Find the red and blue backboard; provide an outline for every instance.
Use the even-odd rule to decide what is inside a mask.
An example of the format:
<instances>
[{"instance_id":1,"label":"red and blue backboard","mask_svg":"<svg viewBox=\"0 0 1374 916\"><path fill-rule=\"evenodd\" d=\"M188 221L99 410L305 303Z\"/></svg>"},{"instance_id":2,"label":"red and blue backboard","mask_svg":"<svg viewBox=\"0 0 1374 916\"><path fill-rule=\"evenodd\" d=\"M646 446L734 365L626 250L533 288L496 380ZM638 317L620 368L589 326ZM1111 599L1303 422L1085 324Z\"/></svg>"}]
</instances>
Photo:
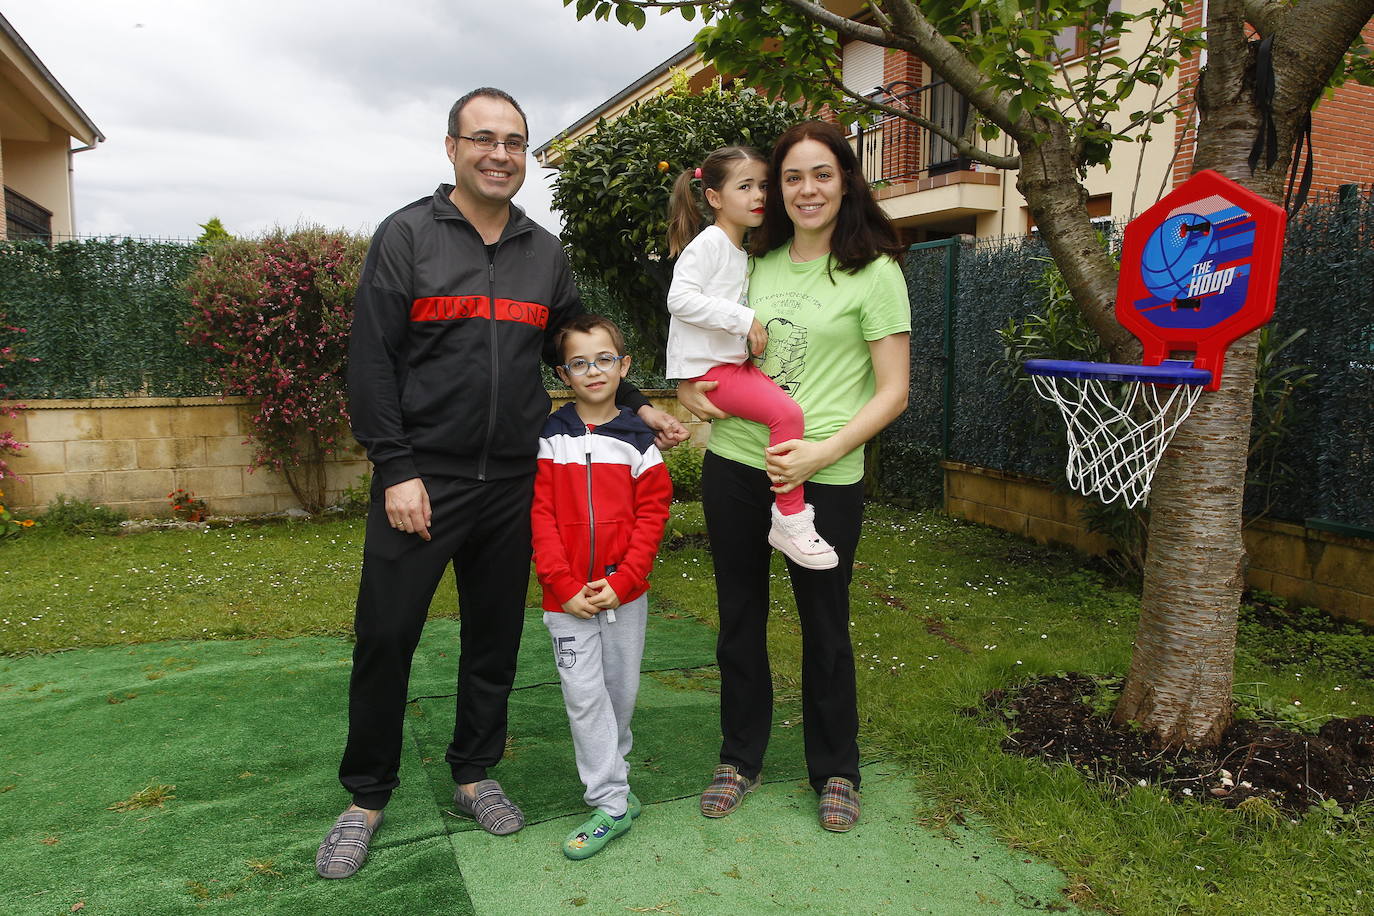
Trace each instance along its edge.
<instances>
[{"instance_id":1,"label":"red and blue backboard","mask_svg":"<svg viewBox=\"0 0 1374 916\"><path fill-rule=\"evenodd\" d=\"M1144 365L1155 366L1176 354L1192 352L1194 367L1212 373L1207 390L1218 389L1225 352L1232 342L1269 321L1274 309L1286 223L1285 210L1211 170L1200 171L1125 227L1116 305L1116 319L1142 341Z\"/></svg>"}]
</instances>

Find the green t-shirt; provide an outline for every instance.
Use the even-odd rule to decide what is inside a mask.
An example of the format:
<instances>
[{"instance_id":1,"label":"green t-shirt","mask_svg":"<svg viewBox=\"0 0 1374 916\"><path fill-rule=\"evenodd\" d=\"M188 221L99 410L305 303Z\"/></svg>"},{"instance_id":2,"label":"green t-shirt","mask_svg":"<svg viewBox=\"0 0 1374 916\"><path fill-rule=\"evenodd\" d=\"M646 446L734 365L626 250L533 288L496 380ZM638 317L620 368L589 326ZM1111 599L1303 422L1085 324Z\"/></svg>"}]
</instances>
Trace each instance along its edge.
<instances>
[{"instance_id":1,"label":"green t-shirt","mask_svg":"<svg viewBox=\"0 0 1374 916\"><path fill-rule=\"evenodd\" d=\"M910 332L910 310L905 279L898 263L882 255L855 274L826 269L828 257L793 264L785 245L754 261L749 283L749 302L770 338L761 368L801 406L805 416L805 439L815 441L827 439L844 426L875 393L875 380L868 343L892 334ZM732 416L714 422L708 449L720 456L759 469L765 468L764 451L768 443L767 426ZM811 478L824 484L850 484L863 479L863 451L860 447Z\"/></svg>"}]
</instances>

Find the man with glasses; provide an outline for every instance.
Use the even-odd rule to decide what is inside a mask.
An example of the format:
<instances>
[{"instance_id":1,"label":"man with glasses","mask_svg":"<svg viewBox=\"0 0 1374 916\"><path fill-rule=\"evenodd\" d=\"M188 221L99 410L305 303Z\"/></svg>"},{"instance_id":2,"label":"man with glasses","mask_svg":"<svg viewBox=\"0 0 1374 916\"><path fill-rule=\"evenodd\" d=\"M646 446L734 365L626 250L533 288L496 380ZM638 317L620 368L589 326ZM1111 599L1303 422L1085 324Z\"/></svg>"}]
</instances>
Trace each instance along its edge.
<instances>
[{"instance_id":1,"label":"man with glasses","mask_svg":"<svg viewBox=\"0 0 1374 916\"><path fill-rule=\"evenodd\" d=\"M356 642L349 694L349 730L339 778L354 799L318 848L317 872L328 879L352 876L362 864L397 780L411 660L438 582L452 562L462 611L456 722L446 757L456 783L454 807L493 834L510 834L523 827L523 815L486 771L502 758L531 557L530 511L539 432L549 408L538 361L561 362L552 345L555 332L584 310L560 243L510 202L525 178L528 126L519 104L504 91L482 87L457 100L450 112L445 146L455 182L389 216L377 229L360 277L350 344L349 399L353 432L375 466L355 624ZM616 399L637 412L668 448L688 435L679 422L649 405L641 393L625 384Z\"/></svg>"}]
</instances>

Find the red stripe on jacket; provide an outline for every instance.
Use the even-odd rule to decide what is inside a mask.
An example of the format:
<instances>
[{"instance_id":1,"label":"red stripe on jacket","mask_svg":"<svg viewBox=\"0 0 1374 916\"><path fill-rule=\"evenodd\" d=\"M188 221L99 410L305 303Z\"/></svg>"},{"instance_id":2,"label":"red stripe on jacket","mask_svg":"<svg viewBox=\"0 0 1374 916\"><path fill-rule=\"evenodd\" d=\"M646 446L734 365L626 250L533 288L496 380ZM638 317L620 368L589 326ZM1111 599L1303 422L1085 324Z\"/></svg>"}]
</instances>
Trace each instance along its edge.
<instances>
[{"instance_id":1,"label":"red stripe on jacket","mask_svg":"<svg viewBox=\"0 0 1374 916\"><path fill-rule=\"evenodd\" d=\"M485 295L449 296L420 298L413 301L410 312L411 322L458 320L472 318L492 318L491 300ZM547 326L549 311L547 307L534 303L498 298L495 302L495 319L499 321L513 321L531 325L542 330Z\"/></svg>"}]
</instances>

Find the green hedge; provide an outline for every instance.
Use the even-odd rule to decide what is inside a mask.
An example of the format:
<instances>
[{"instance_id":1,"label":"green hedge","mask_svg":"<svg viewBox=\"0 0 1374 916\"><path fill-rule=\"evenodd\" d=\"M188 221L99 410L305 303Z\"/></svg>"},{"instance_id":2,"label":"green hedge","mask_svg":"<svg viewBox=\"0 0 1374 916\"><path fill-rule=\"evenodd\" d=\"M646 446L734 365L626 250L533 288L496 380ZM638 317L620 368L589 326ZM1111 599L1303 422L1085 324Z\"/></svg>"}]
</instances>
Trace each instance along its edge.
<instances>
[{"instance_id":1,"label":"green hedge","mask_svg":"<svg viewBox=\"0 0 1374 916\"><path fill-rule=\"evenodd\" d=\"M0 243L0 311L26 334L7 334L3 344L16 347L24 357L36 357L38 361L15 363L7 372L8 396L21 399L207 395L216 393L216 384L201 355L183 343L181 330L191 308L182 284L202 252L199 246L180 243L123 239L66 241L51 247L39 242Z\"/></svg>"}]
</instances>

